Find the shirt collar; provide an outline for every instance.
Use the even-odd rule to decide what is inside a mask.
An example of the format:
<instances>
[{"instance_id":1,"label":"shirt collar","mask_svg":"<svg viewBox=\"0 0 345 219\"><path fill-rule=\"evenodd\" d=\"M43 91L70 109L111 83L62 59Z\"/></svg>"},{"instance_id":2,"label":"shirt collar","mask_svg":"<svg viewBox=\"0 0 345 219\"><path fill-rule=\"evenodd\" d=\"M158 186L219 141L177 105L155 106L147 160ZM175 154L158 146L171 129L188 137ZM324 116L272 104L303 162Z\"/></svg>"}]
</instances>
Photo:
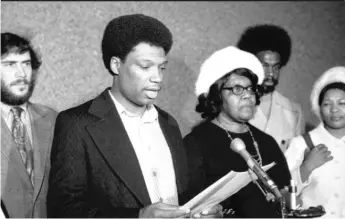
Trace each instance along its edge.
<instances>
[{"instance_id":1,"label":"shirt collar","mask_svg":"<svg viewBox=\"0 0 345 219\"><path fill-rule=\"evenodd\" d=\"M345 135L341 138L340 139L335 137L329 133L325 127L324 128L324 123L320 123L320 127L323 131L327 135L329 139L339 141L339 140L345 142Z\"/></svg>"},{"instance_id":2,"label":"shirt collar","mask_svg":"<svg viewBox=\"0 0 345 219\"><path fill-rule=\"evenodd\" d=\"M158 113L156 109L153 104L149 104L151 105L148 105L141 119L144 123L148 122L149 123L156 121L158 118ZM139 116L129 111L118 101L116 99L112 94L110 91L108 91L110 95L110 96L114 103L119 114L122 115L126 115L126 116L131 118L135 117L139 118Z\"/></svg>"},{"instance_id":3,"label":"shirt collar","mask_svg":"<svg viewBox=\"0 0 345 219\"><path fill-rule=\"evenodd\" d=\"M1 112L5 117L9 117L11 113L11 109L15 106L12 106L5 104L2 102L0 104ZM21 114L24 115L24 119L25 118L28 108L28 104L26 103L23 104L18 106L18 107L22 108L24 113Z\"/></svg>"},{"instance_id":4,"label":"shirt collar","mask_svg":"<svg viewBox=\"0 0 345 219\"><path fill-rule=\"evenodd\" d=\"M345 141L345 137L344 135L341 139L344 143Z\"/></svg>"}]
</instances>

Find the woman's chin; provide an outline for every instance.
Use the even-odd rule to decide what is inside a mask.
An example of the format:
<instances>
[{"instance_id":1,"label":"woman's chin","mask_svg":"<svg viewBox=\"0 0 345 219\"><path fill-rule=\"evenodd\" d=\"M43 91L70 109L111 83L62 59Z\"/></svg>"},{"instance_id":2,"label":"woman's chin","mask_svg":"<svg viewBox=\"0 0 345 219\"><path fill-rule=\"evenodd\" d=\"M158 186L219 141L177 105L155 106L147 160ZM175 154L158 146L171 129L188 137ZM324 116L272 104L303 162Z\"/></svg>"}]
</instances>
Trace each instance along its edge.
<instances>
[{"instance_id":1,"label":"woman's chin","mask_svg":"<svg viewBox=\"0 0 345 219\"><path fill-rule=\"evenodd\" d=\"M241 116L241 122L247 122L251 119L253 118L253 114L249 114L251 115L245 115Z\"/></svg>"}]
</instances>

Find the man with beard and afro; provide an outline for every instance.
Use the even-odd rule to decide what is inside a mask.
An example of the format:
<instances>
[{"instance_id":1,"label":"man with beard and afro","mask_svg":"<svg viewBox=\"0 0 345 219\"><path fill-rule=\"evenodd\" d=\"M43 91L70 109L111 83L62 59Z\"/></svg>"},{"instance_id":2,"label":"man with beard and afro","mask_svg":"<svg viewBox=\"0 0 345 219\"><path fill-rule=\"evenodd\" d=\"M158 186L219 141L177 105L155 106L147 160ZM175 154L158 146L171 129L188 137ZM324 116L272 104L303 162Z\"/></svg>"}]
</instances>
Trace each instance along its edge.
<instances>
[{"instance_id":1,"label":"man with beard and afro","mask_svg":"<svg viewBox=\"0 0 345 219\"><path fill-rule=\"evenodd\" d=\"M281 70L287 63L289 59L291 51L291 40L287 31L280 27L275 25L264 24L249 27L245 30L237 44L238 48L256 55L263 65L265 73L265 77L263 83L261 84L262 92L261 104L258 106L257 111L250 123L268 134L272 135L278 143L283 152L287 149L291 138L304 133L305 123L301 105L291 100L284 96L276 90Z\"/></svg>"},{"instance_id":2,"label":"man with beard and afro","mask_svg":"<svg viewBox=\"0 0 345 219\"><path fill-rule=\"evenodd\" d=\"M1 33L1 144L1 192L2 210L6 213L8 217L21 218L42 218L47 217L46 212L46 200L50 162L49 158L57 112L49 107L40 104L32 103L29 100L33 92L38 72L41 62L29 41L13 33Z\"/></svg>"}]
</instances>

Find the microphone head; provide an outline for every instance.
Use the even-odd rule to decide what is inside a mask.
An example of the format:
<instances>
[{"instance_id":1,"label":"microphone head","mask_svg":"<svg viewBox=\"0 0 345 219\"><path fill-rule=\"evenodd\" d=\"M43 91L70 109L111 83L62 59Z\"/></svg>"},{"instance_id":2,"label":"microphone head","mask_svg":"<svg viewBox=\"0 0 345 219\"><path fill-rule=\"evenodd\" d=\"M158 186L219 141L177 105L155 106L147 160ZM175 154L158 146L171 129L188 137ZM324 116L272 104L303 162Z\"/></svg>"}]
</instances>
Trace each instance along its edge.
<instances>
[{"instance_id":1,"label":"microphone head","mask_svg":"<svg viewBox=\"0 0 345 219\"><path fill-rule=\"evenodd\" d=\"M246 150L246 147L243 141L241 140L243 139L237 138L236 138L232 140L230 144L230 147L234 152L238 153L243 150Z\"/></svg>"}]
</instances>

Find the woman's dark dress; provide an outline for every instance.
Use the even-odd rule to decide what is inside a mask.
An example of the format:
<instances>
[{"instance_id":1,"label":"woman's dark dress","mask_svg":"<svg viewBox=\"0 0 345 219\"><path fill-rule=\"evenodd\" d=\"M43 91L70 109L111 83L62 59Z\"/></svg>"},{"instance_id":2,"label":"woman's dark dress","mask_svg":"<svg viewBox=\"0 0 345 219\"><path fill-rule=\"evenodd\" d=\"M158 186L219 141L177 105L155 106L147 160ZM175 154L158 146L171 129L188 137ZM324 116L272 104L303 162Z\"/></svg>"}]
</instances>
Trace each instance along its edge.
<instances>
[{"instance_id":1,"label":"woman's dark dress","mask_svg":"<svg viewBox=\"0 0 345 219\"><path fill-rule=\"evenodd\" d=\"M189 174L188 199L192 198L213 183L231 171L243 172L248 170L247 164L241 156L230 149L230 140L225 130L210 122L204 122L193 129L184 139L187 155L189 170ZM232 208L235 212L234 217L245 217L249 218L270 217L280 217L277 213L277 206L266 201L266 198L257 185L251 182L234 195L222 203L224 209ZM291 177L284 155L275 140L270 136L251 125L247 124L259 146L259 150L262 158L263 166L276 161L276 165L266 172L280 189L289 184ZM230 133L233 138L240 138L244 141L247 151L252 155L256 154L252 138L249 132L241 133Z\"/></svg>"}]
</instances>

